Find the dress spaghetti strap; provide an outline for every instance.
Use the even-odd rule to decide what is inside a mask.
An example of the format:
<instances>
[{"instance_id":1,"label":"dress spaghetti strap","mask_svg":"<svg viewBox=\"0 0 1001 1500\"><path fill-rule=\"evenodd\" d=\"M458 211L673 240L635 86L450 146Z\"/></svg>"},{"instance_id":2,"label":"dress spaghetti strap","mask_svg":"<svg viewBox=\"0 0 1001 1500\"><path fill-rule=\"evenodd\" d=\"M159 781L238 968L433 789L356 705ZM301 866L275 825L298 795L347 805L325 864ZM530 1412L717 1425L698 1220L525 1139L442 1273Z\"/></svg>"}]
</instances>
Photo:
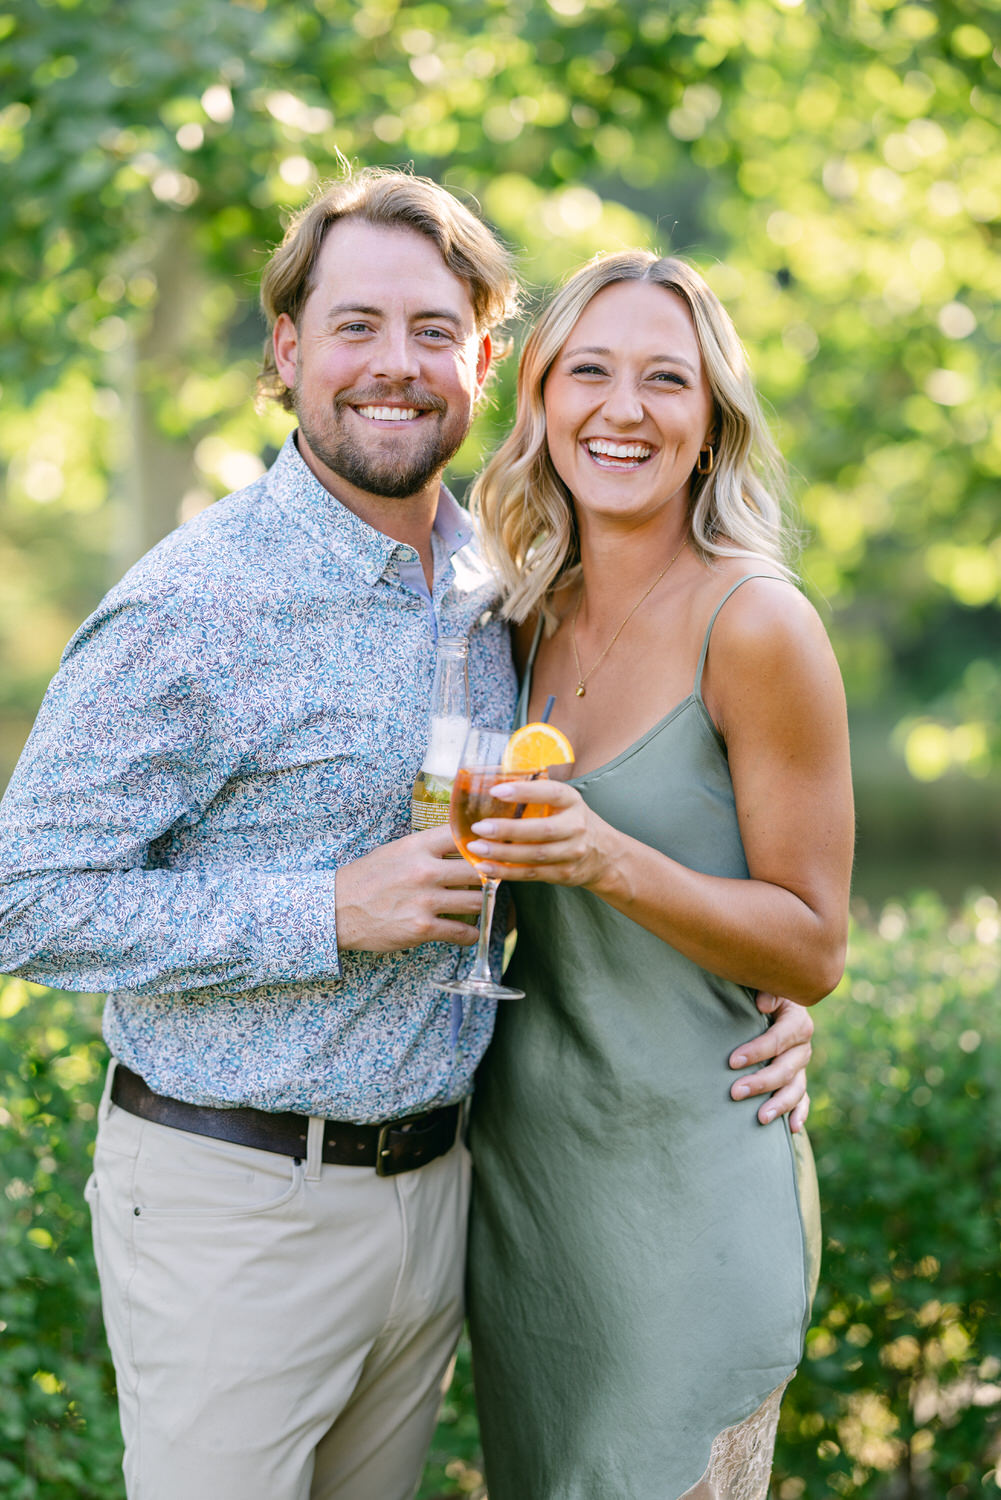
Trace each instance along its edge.
<instances>
[{"instance_id":1,"label":"dress spaghetti strap","mask_svg":"<svg viewBox=\"0 0 1001 1500\"><path fill-rule=\"evenodd\" d=\"M544 625L544 615L540 612L529 653L524 670L526 675L530 674L533 668L538 649L541 641Z\"/></svg>"},{"instance_id":2,"label":"dress spaghetti strap","mask_svg":"<svg viewBox=\"0 0 1001 1500\"><path fill-rule=\"evenodd\" d=\"M543 632L544 618L540 612L527 660L521 674L521 683L514 721L515 726L523 725L527 721L528 709L534 665Z\"/></svg>"},{"instance_id":3,"label":"dress spaghetti strap","mask_svg":"<svg viewBox=\"0 0 1001 1500\"><path fill-rule=\"evenodd\" d=\"M696 671L693 692L693 696L702 702L701 685L712 631L718 615L733 593L748 581L754 578L770 578L779 582L775 574L753 573L739 578L728 590L716 606L707 627Z\"/></svg>"}]
</instances>

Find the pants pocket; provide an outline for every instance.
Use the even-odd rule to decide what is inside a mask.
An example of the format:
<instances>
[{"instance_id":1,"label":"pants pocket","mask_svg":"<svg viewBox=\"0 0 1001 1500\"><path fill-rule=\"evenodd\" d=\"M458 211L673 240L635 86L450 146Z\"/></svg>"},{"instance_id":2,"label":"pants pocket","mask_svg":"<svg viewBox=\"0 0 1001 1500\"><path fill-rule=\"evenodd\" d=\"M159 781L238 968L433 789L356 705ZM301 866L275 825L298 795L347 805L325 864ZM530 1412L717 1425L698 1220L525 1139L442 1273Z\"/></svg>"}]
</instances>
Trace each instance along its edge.
<instances>
[{"instance_id":1,"label":"pants pocket","mask_svg":"<svg viewBox=\"0 0 1001 1500\"><path fill-rule=\"evenodd\" d=\"M300 1160L144 1122L133 1182L133 1214L138 1220L193 1219L200 1221L254 1217L276 1212L297 1195L303 1183L304 1168Z\"/></svg>"}]
</instances>

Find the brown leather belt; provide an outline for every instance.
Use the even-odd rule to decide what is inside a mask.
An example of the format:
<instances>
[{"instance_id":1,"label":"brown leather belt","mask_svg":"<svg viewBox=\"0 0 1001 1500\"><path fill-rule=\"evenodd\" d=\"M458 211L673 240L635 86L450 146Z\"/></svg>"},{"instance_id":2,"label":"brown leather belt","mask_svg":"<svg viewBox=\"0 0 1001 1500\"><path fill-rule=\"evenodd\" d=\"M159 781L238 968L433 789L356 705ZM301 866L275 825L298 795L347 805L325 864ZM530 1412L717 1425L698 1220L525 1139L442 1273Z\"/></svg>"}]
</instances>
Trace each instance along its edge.
<instances>
[{"instance_id":1,"label":"brown leather belt","mask_svg":"<svg viewBox=\"0 0 1001 1500\"><path fill-rule=\"evenodd\" d=\"M118 1062L112 1083L111 1100L131 1114L163 1125L259 1149L300 1158L306 1156L308 1117L290 1112L274 1113L246 1107L218 1108L190 1104L157 1094L139 1076ZM333 1164L373 1167L378 1175L388 1176L416 1169L445 1154L455 1143L462 1105L456 1104L377 1124L325 1121L321 1161Z\"/></svg>"}]
</instances>

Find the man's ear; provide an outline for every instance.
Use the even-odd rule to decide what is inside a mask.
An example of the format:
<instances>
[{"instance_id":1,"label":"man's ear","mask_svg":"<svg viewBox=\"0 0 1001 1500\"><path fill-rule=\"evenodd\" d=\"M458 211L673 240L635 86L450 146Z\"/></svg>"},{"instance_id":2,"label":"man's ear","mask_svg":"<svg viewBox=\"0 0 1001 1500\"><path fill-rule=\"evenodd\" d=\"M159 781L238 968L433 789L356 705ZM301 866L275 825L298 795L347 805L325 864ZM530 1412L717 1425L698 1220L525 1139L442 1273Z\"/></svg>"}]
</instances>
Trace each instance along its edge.
<instances>
[{"instance_id":1,"label":"man's ear","mask_svg":"<svg viewBox=\"0 0 1001 1500\"><path fill-rule=\"evenodd\" d=\"M298 343L298 334L295 324L288 314L282 312L276 320L272 335L273 349L276 367L283 382L290 390L294 388L297 369Z\"/></svg>"},{"instance_id":2,"label":"man's ear","mask_svg":"<svg viewBox=\"0 0 1001 1500\"><path fill-rule=\"evenodd\" d=\"M489 333L482 335L478 352L476 374L478 388L477 396L481 395L493 356L493 346Z\"/></svg>"}]
</instances>

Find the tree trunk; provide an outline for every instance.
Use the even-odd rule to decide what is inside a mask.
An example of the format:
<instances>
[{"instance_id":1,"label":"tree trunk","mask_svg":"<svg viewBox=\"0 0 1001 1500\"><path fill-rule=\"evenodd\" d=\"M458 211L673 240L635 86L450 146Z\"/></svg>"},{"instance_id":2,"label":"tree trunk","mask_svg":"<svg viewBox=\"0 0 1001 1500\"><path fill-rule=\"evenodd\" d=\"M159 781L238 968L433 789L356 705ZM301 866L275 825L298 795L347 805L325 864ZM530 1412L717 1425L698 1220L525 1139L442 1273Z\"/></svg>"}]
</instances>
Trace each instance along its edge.
<instances>
[{"instance_id":1,"label":"tree trunk","mask_svg":"<svg viewBox=\"0 0 1001 1500\"><path fill-rule=\"evenodd\" d=\"M165 384L176 390L191 371L188 350L196 337L202 281L191 245L189 221L184 214L165 212L152 229L153 251L143 268L156 279L157 297L147 322L131 330L126 344L116 354L113 380L122 400L120 455L116 487L116 512L110 561L115 578L178 524L181 499L195 486L194 446L190 439L165 436L158 423L156 391Z\"/></svg>"}]
</instances>

